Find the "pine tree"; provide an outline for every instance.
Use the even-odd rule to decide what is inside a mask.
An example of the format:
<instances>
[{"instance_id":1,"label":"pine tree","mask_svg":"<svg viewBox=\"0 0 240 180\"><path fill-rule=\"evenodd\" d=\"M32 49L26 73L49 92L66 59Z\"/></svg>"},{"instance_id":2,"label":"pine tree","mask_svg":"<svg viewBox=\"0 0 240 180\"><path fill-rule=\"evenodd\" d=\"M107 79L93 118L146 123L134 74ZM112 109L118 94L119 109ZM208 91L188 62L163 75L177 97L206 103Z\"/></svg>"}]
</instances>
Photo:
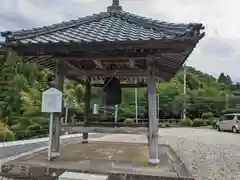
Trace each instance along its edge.
<instances>
[{"instance_id":1,"label":"pine tree","mask_svg":"<svg viewBox=\"0 0 240 180\"><path fill-rule=\"evenodd\" d=\"M225 84L226 82L226 78L224 73L221 73L218 79L218 82L221 83Z\"/></svg>"}]
</instances>

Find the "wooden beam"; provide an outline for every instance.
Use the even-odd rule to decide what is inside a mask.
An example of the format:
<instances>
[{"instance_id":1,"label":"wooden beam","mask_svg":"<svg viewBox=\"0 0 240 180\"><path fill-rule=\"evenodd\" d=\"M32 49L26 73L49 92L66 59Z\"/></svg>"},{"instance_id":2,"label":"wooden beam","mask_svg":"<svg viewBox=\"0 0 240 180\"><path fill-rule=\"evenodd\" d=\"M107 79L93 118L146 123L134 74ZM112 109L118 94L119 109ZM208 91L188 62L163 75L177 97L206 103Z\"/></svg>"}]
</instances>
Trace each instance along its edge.
<instances>
[{"instance_id":1,"label":"wooden beam","mask_svg":"<svg viewBox=\"0 0 240 180\"><path fill-rule=\"evenodd\" d=\"M5 43L4 45L8 47L10 47L17 51L21 49L21 50L25 50L35 52L33 51L42 53L46 52L50 53L55 52L60 52L73 51L75 52L80 50L84 52L92 52L97 50L100 51L112 51L124 49L160 49L162 53L163 52L168 52L183 51L187 47L197 43L189 39L190 40L146 40L130 41L132 40L126 41L118 41L112 42L108 41L100 42L80 42L82 43L74 42L70 42L66 43L62 42L54 43L26 43L28 44L20 43Z\"/></svg>"},{"instance_id":2,"label":"wooden beam","mask_svg":"<svg viewBox=\"0 0 240 180\"><path fill-rule=\"evenodd\" d=\"M144 127L148 127L148 124L147 123L143 124L128 124L121 122L115 122L117 123L113 122L91 122L91 120L90 118L86 125L84 125L84 123L77 124L78 127L85 127L83 126L92 127L116 127L114 126L119 127L129 127L133 128ZM76 124L65 124L60 127L71 127L75 125ZM78 119L75 120L78 121Z\"/></svg>"},{"instance_id":3,"label":"wooden beam","mask_svg":"<svg viewBox=\"0 0 240 180\"><path fill-rule=\"evenodd\" d=\"M126 83L130 83L132 84L136 82L137 81L139 83L145 83L145 85L147 80L146 76L135 76L137 77L131 76L118 76L118 78L119 78L121 82ZM91 81L94 82L99 83L103 82L106 77L107 76L93 76L92 78L91 76Z\"/></svg>"},{"instance_id":4,"label":"wooden beam","mask_svg":"<svg viewBox=\"0 0 240 180\"><path fill-rule=\"evenodd\" d=\"M124 56L125 57L118 56L114 57L114 60L112 57L104 56L106 57L101 56L100 57L96 57L94 60L97 61L104 61L104 63L114 63L112 62L117 63L119 60L119 63L123 63L121 62L126 61L128 62L130 59L135 61L136 60L144 60L146 59L145 55L144 57L130 57L132 58L128 57ZM93 59L90 57L86 57L72 56L64 57L64 58L56 56L55 58L62 59L64 61L92 61Z\"/></svg>"},{"instance_id":5,"label":"wooden beam","mask_svg":"<svg viewBox=\"0 0 240 180\"><path fill-rule=\"evenodd\" d=\"M118 76L146 76L148 71L139 69L127 70L84 70L80 71L82 70L75 68L71 70L73 71L68 72L68 74L77 74L79 76L85 76L89 77L94 76L113 76L111 75Z\"/></svg>"},{"instance_id":6,"label":"wooden beam","mask_svg":"<svg viewBox=\"0 0 240 180\"><path fill-rule=\"evenodd\" d=\"M92 70L80 69L72 64L68 61L62 61L60 60L62 64L66 66L67 68L68 69L64 68L63 72L64 72L66 76L76 76L80 77L91 76L110 76L114 74L114 75L119 76L130 76L128 77L137 76L147 76L147 70L141 69L142 68L126 69L110 70L103 70L105 69L97 70ZM173 76L174 72L177 72L180 66L181 65L175 66L162 65L157 61L155 61L155 66L157 66L156 70L157 74L164 74L162 73L168 74L169 77ZM36 63L41 63L41 65L44 63L38 62ZM53 63L55 62L54 60Z\"/></svg>"},{"instance_id":7,"label":"wooden beam","mask_svg":"<svg viewBox=\"0 0 240 180\"><path fill-rule=\"evenodd\" d=\"M42 52L38 52L40 51L36 49L37 50L19 49L16 50L20 56L41 56L52 55L59 58L71 57L78 57L78 59L86 59L95 60L98 58L105 58L107 57L113 59L116 57L120 57L123 59L126 57L136 58L141 57L145 57L150 53L142 52L127 52L123 51L119 52L115 51L111 52L85 52L67 52L63 50L60 50L56 52L48 50L43 50ZM165 53L169 52L173 52L171 51L168 51ZM154 54L155 54L155 52L151 53Z\"/></svg>"},{"instance_id":8,"label":"wooden beam","mask_svg":"<svg viewBox=\"0 0 240 180\"><path fill-rule=\"evenodd\" d=\"M64 76L70 80L74 81L80 84L85 85L85 81L83 80L77 79L79 78L75 76L71 76L67 75L68 76Z\"/></svg>"},{"instance_id":9,"label":"wooden beam","mask_svg":"<svg viewBox=\"0 0 240 180\"><path fill-rule=\"evenodd\" d=\"M130 60L129 61L129 67L132 68L136 68L135 62L136 61L132 59Z\"/></svg>"},{"instance_id":10,"label":"wooden beam","mask_svg":"<svg viewBox=\"0 0 240 180\"><path fill-rule=\"evenodd\" d=\"M53 151L57 152L55 153L60 153L60 148L59 150L60 142L60 120L61 118L60 113L55 113L55 133L53 135ZM61 71L61 66L60 62L57 62L56 76L56 80L54 81L56 81L55 85L56 89L57 89L62 92L63 91L64 77Z\"/></svg>"},{"instance_id":11,"label":"wooden beam","mask_svg":"<svg viewBox=\"0 0 240 180\"><path fill-rule=\"evenodd\" d=\"M119 134L146 134L148 133L147 128L136 128L122 127L118 128L100 127L81 127L74 125L73 126L69 126L67 127L61 126L61 131L63 132L67 132L84 133L102 133Z\"/></svg>"},{"instance_id":12,"label":"wooden beam","mask_svg":"<svg viewBox=\"0 0 240 180\"><path fill-rule=\"evenodd\" d=\"M70 68L70 71L74 70L73 71L84 73L82 71L75 66L71 64L71 63L67 61L64 61L61 63ZM83 76L82 74L81 76Z\"/></svg>"},{"instance_id":13,"label":"wooden beam","mask_svg":"<svg viewBox=\"0 0 240 180\"><path fill-rule=\"evenodd\" d=\"M93 60L93 61L97 66L98 68L103 69L104 69L104 66L100 60Z\"/></svg>"},{"instance_id":14,"label":"wooden beam","mask_svg":"<svg viewBox=\"0 0 240 180\"><path fill-rule=\"evenodd\" d=\"M86 126L89 120L90 108L91 91L91 85L89 81L90 80L86 80L85 90L84 101L84 125ZM88 142L88 134L87 132L83 132L83 141L81 142L86 143Z\"/></svg>"},{"instance_id":15,"label":"wooden beam","mask_svg":"<svg viewBox=\"0 0 240 180\"><path fill-rule=\"evenodd\" d=\"M156 84L155 69L155 65L153 57L149 57L147 61L148 69L148 78L147 82L148 88L147 87L148 95L148 106L149 126L149 134L148 138L149 146L149 158L148 160L149 164L159 164L158 151L159 153L158 148L158 121L156 117Z\"/></svg>"},{"instance_id":16,"label":"wooden beam","mask_svg":"<svg viewBox=\"0 0 240 180\"><path fill-rule=\"evenodd\" d=\"M147 87L147 84L121 84L120 87L123 88L134 88ZM104 87L104 84L92 84L93 87Z\"/></svg>"},{"instance_id":17,"label":"wooden beam","mask_svg":"<svg viewBox=\"0 0 240 180\"><path fill-rule=\"evenodd\" d=\"M35 56L52 55L56 57L71 57L85 58L89 58L92 60L97 60L97 58L104 58L108 57L114 59L114 57L121 57L123 60L125 57L129 57L130 59L135 58L143 58L149 55L155 55L161 53L182 53L186 51L186 47L184 46L180 48L178 47L173 47L169 48L165 47L162 48L158 47L151 49L151 47L138 48L136 47L129 48L125 47L119 48L121 49L116 48L104 49L100 48L92 49L92 50L87 48L82 49L80 48L72 49L68 46L64 47L54 47L58 45L47 46L49 45L43 46L36 46L33 44L30 46L22 46L15 48L15 52L16 51L22 56Z\"/></svg>"}]
</instances>

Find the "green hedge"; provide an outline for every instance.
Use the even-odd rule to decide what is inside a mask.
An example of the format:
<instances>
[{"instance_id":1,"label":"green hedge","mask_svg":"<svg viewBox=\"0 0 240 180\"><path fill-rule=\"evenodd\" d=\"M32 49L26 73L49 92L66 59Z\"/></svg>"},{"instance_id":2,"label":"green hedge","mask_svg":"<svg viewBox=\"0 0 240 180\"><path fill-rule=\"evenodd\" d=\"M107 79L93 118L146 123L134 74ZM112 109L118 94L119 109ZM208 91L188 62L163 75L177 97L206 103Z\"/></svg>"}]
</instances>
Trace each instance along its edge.
<instances>
[{"instance_id":1,"label":"green hedge","mask_svg":"<svg viewBox=\"0 0 240 180\"><path fill-rule=\"evenodd\" d=\"M159 119L159 123L164 123L175 124L179 124L181 121L181 119Z\"/></svg>"},{"instance_id":2,"label":"green hedge","mask_svg":"<svg viewBox=\"0 0 240 180\"><path fill-rule=\"evenodd\" d=\"M15 140L15 134L10 130L8 126L3 124L4 123L0 123L0 142L12 141Z\"/></svg>"},{"instance_id":3,"label":"green hedge","mask_svg":"<svg viewBox=\"0 0 240 180\"><path fill-rule=\"evenodd\" d=\"M35 136L40 135L42 134L41 130L42 128L40 124L34 124L30 126L29 126L26 131L25 133L25 137L31 137Z\"/></svg>"},{"instance_id":4,"label":"green hedge","mask_svg":"<svg viewBox=\"0 0 240 180\"><path fill-rule=\"evenodd\" d=\"M125 123L128 124L134 124L134 119L129 118L125 120Z\"/></svg>"},{"instance_id":5,"label":"green hedge","mask_svg":"<svg viewBox=\"0 0 240 180\"><path fill-rule=\"evenodd\" d=\"M186 120L182 120L180 123L181 126L185 126L188 127L192 126L192 122L193 123L191 119L184 119Z\"/></svg>"},{"instance_id":6,"label":"green hedge","mask_svg":"<svg viewBox=\"0 0 240 180\"><path fill-rule=\"evenodd\" d=\"M18 123L11 126L10 129L15 135L16 139L19 140L20 140L33 137L36 136L40 136L45 135L48 133L49 125L49 120L48 118L40 117L33 117L29 118L23 117L19 117L18 121L14 121L17 122L19 122ZM15 120L17 119L16 117Z\"/></svg>"},{"instance_id":7,"label":"green hedge","mask_svg":"<svg viewBox=\"0 0 240 180\"><path fill-rule=\"evenodd\" d=\"M13 125L10 127L11 131L14 133L17 140L21 140L25 138L25 131L28 126L27 126L24 124L20 122L20 123Z\"/></svg>"},{"instance_id":8,"label":"green hedge","mask_svg":"<svg viewBox=\"0 0 240 180\"><path fill-rule=\"evenodd\" d=\"M192 127L195 127L206 126L206 121L202 119L194 119L192 123Z\"/></svg>"},{"instance_id":9,"label":"green hedge","mask_svg":"<svg viewBox=\"0 0 240 180\"><path fill-rule=\"evenodd\" d=\"M214 118L211 118L206 120L205 119L206 125L213 125L215 121L215 119Z\"/></svg>"},{"instance_id":10,"label":"green hedge","mask_svg":"<svg viewBox=\"0 0 240 180\"><path fill-rule=\"evenodd\" d=\"M202 116L203 119L210 119L214 117L212 112L206 112L208 113L203 113Z\"/></svg>"}]
</instances>

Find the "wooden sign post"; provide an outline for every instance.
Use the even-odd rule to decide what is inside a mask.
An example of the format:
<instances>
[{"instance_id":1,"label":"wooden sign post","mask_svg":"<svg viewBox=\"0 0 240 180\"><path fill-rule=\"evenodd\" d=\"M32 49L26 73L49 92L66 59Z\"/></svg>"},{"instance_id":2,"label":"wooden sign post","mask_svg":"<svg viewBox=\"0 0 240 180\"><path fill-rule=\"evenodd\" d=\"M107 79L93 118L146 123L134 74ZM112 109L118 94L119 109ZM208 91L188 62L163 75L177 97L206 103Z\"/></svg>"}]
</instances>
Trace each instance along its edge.
<instances>
[{"instance_id":1,"label":"wooden sign post","mask_svg":"<svg viewBox=\"0 0 240 180\"><path fill-rule=\"evenodd\" d=\"M41 111L50 113L50 117L49 132L49 139L48 156L48 160L50 161L52 158L52 148L53 132L54 116L54 112L61 112L62 110L62 92L54 88L51 88L43 92L42 97L42 107Z\"/></svg>"}]
</instances>

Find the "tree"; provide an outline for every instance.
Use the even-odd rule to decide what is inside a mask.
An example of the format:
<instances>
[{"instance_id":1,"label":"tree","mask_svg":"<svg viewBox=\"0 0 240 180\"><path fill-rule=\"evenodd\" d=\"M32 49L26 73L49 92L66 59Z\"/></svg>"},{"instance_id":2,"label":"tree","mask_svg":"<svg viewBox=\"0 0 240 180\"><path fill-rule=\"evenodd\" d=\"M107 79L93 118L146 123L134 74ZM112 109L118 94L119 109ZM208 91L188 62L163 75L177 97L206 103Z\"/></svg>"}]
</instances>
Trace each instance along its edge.
<instances>
[{"instance_id":1,"label":"tree","mask_svg":"<svg viewBox=\"0 0 240 180\"><path fill-rule=\"evenodd\" d=\"M228 75L224 76L226 75L223 73L221 73L218 79L218 82L221 83L222 83L229 86L232 85L232 81L230 76Z\"/></svg>"}]
</instances>

